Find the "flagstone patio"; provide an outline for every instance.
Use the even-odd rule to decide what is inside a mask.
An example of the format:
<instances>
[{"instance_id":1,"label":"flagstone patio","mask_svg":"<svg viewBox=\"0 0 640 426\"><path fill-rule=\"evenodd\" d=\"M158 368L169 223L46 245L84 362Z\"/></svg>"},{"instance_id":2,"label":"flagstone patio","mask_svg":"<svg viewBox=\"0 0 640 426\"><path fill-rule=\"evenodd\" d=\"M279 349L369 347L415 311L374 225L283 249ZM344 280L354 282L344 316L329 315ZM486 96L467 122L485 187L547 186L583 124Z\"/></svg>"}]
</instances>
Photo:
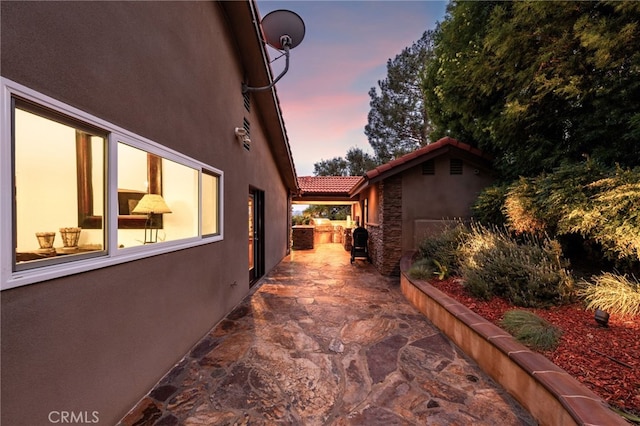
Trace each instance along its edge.
<instances>
[{"instance_id":1,"label":"flagstone patio","mask_svg":"<svg viewBox=\"0 0 640 426\"><path fill-rule=\"evenodd\" d=\"M531 425L536 423L529 414L408 302L400 292L399 279L381 276L373 266L363 261L349 262L349 255L340 244L322 244L312 250L294 251L266 276L252 293L203 338L130 412L119 424L126 425L326 425Z\"/></svg>"}]
</instances>

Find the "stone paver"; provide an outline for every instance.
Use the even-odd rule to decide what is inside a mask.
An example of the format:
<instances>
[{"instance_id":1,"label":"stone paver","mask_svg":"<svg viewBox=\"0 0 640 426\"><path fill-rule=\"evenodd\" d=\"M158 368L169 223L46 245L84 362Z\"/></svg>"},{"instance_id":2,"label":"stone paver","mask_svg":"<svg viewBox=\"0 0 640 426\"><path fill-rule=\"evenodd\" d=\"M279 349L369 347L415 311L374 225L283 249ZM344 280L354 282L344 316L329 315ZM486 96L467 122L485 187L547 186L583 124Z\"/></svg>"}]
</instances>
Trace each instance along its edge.
<instances>
[{"instance_id":1,"label":"stone paver","mask_svg":"<svg viewBox=\"0 0 640 426\"><path fill-rule=\"evenodd\" d=\"M399 279L382 277L371 265L359 260L350 265L349 254L338 244L326 244L307 251L295 251L278 265L249 296L192 349L183 359L122 421L122 425L472 425L535 425L530 415L405 300L399 289Z\"/></svg>"}]
</instances>

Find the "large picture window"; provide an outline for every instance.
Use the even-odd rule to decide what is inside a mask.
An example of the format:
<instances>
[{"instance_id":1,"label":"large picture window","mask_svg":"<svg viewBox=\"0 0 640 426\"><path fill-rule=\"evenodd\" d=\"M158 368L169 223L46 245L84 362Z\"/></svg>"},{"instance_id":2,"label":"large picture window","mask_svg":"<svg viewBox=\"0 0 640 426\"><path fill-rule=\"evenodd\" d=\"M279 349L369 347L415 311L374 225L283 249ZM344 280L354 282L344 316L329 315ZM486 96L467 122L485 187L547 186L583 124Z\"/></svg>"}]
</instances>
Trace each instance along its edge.
<instances>
[{"instance_id":1,"label":"large picture window","mask_svg":"<svg viewBox=\"0 0 640 426\"><path fill-rule=\"evenodd\" d=\"M1 168L11 172L2 174L0 204L9 212L0 229L3 289L79 272L222 239L222 172L167 148L13 83L17 90L6 91L8 80L2 79L4 92L9 97L3 100L3 121L2 142L3 152ZM13 253L10 258L3 253Z\"/></svg>"},{"instance_id":2,"label":"large picture window","mask_svg":"<svg viewBox=\"0 0 640 426\"><path fill-rule=\"evenodd\" d=\"M104 228L100 227L82 232L77 220L78 193L81 186L90 186L95 189L89 202L94 214L102 216L104 211L104 192L106 132L89 128L83 123L75 122L67 117L58 116L34 105L14 99L13 105L14 137L13 146L14 156L15 202L14 207L15 251L16 270L24 269L27 264L55 263L82 254L103 250L105 242ZM83 146L97 153L91 163L86 165L90 179L79 183L77 177L77 148Z\"/></svg>"},{"instance_id":3,"label":"large picture window","mask_svg":"<svg viewBox=\"0 0 640 426\"><path fill-rule=\"evenodd\" d=\"M198 186L199 170L128 145L119 141L118 146L118 206L120 223L123 217L135 216L144 218L144 226L118 226L118 248L123 248L166 241L176 240L198 236L199 184ZM147 194L154 195L155 209L144 207L149 198ZM149 163L156 164L153 168L148 168Z\"/></svg>"}]
</instances>

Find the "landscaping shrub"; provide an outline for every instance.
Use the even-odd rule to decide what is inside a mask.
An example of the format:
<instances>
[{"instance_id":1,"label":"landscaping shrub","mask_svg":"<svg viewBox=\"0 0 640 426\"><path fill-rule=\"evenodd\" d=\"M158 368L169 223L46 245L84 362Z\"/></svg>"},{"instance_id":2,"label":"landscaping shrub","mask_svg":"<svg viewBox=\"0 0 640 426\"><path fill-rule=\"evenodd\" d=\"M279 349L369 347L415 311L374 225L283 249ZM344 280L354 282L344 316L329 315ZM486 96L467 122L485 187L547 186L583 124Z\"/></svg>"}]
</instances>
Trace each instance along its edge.
<instances>
[{"instance_id":1,"label":"landscaping shrub","mask_svg":"<svg viewBox=\"0 0 640 426\"><path fill-rule=\"evenodd\" d=\"M509 228L517 233L544 234L547 230L549 223L544 220L544 215L535 202L536 180L529 178L520 178L517 182L510 186L507 192L504 204L504 210L506 217L506 222Z\"/></svg>"},{"instance_id":2,"label":"landscaping shrub","mask_svg":"<svg viewBox=\"0 0 640 426\"><path fill-rule=\"evenodd\" d=\"M600 244L605 255L608 259L617 260L619 267L626 267L629 271L640 262L640 198L640 167L630 170L623 170L618 168L610 176L596 180L586 186L585 191L589 197L586 202L577 206L563 217L558 223L559 233L577 233Z\"/></svg>"},{"instance_id":3,"label":"landscaping shrub","mask_svg":"<svg viewBox=\"0 0 640 426\"><path fill-rule=\"evenodd\" d=\"M303 225L309 225L311 220L311 217L307 215L296 215L292 216L292 226Z\"/></svg>"},{"instance_id":4,"label":"landscaping shrub","mask_svg":"<svg viewBox=\"0 0 640 426\"><path fill-rule=\"evenodd\" d=\"M531 307L545 307L565 302L570 296L573 288L573 279L566 270L560 246L557 242L545 237L520 236L517 241L505 228L487 228L474 223L470 233L465 236L458 250L459 269L466 286L472 295L479 298L488 299L495 295L506 299L516 306Z\"/></svg>"},{"instance_id":5,"label":"landscaping shrub","mask_svg":"<svg viewBox=\"0 0 640 426\"><path fill-rule=\"evenodd\" d=\"M410 277L416 279L425 280L429 280L433 278L435 270L434 265L431 259L427 258L421 258L414 262L411 267L407 272Z\"/></svg>"},{"instance_id":6,"label":"landscaping shrub","mask_svg":"<svg viewBox=\"0 0 640 426\"><path fill-rule=\"evenodd\" d=\"M607 171L594 161L585 161L587 162L568 164L557 168L551 173L539 175L534 181L534 197L532 202L535 206L535 211L537 215L544 224L545 231L553 235L566 233L559 229L559 223L577 208L588 203L591 193L586 190L591 182L607 176Z\"/></svg>"},{"instance_id":7,"label":"landscaping shrub","mask_svg":"<svg viewBox=\"0 0 640 426\"><path fill-rule=\"evenodd\" d=\"M458 258L457 250L463 235L469 232L467 228L463 223L458 223L454 225L448 225L439 233L426 237L419 245L418 250L420 258L429 259L432 270L432 273L437 271L441 277L457 272Z\"/></svg>"},{"instance_id":8,"label":"landscaping shrub","mask_svg":"<svg viewBox=\"0 0 640 426\"><path fill-rule=\"evenodd\" d=\"M558 344L562 333L559 329L533 313L528 311L518 310L513 310L505 313L503 318L500 323L503 328L514 336L518 341L535 350L543 351L548 350L553 350Z\"/></svg>"},{"instance_id":9,"label":"landscaping shrub","mask_svg":"<svg viewBox=\"0 0 640 426\"><path fill-rule=\"evenodd\" d=\"M592 253L601 253L601 259L612 261L620 269L627 271L640 270L640 176L640 168L607 170L592 161L563 166L548 174L543 174L534 178L523 178L509 186L504 201L503 209L509 229L517 233L526 233L539 235L548 234L556 238L563 237L564 241L577 242L571 235L578 235L582 237L583 248Z\"/></svg>"},{"instance_id":10,"label":"landscaping shrub","mask_svg":"<svg viewBox=\"0 0 640 426\"><path fill-rule=\"evenodd\" d=\"M583 281L581 287L578 291L578 295L584 297L587 302L587 309L600 309L609 313L627 315L640 315L640 282L634 277L628 278L627 276L610 273L605 273L594 278L594 283Z\"/></svg>"},{"instance_id":11,"label":"landscaping shrub","mask_svg":"<svg viewBox=\"0 0 640 426\"><path fill-rule=\"evenodd\" d=\"M472 208L473 217L478 222L487 226L489 225L502 226L506 223L506 217L503 210L509 186L505 184L488 187L481 191Z\"/></svg>"}]
</instances>

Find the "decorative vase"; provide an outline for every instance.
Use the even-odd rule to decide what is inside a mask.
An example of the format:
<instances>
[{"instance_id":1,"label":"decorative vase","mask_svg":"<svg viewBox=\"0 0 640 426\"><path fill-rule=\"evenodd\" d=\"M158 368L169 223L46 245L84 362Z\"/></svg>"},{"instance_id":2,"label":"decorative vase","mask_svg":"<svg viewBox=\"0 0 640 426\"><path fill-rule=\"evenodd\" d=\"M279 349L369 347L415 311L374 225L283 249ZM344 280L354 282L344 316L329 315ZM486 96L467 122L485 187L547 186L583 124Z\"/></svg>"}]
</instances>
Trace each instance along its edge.
<instances>
[{"instance_id":1,"label":"decorative vase","mask_svg":"<svg viewBox=\"0 0 640 426\"><path fill-rule=\"evenodd\" d=\"M51 252L55 251L53 245L55 238L55 232L36 232L36 236L40 247L39 252Z\"/></svg>"},{"instance_id":2,"label":"decorative vase","mask_svg":"<svg viewBox=\"0 0 640 426\"><path fill-rule=\"evenodd\" d=\"M69 227L67 228L60 228L60 232L62 237L64 248L77 248L80 234L82 228L76 227Z\"/></svg>"}]
</instances>

